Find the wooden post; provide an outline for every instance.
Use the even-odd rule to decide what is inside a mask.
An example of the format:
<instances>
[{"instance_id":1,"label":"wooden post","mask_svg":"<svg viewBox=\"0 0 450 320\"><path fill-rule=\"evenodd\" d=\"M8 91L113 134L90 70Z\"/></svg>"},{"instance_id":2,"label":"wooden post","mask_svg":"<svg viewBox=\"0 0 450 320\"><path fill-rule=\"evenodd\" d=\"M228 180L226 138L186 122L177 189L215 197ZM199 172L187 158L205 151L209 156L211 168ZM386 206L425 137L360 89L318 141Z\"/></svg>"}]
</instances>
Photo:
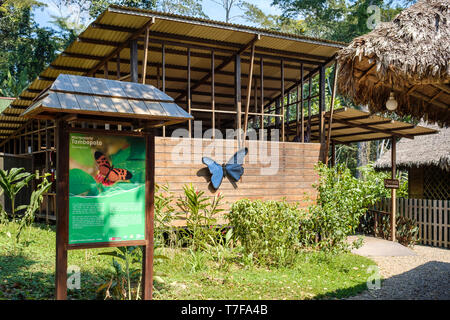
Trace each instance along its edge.
<instances>
[{"instance_id":1,"label":"wooden post","mask_svg":"<svg viewBox=\"0 0 450 320\"><path fill-rule=\"evenodd\" d=\"M109 77L108 62L109 61L105 61L104 68L104 78L106 79L110 78Z\"/></svg>"},{"instance_id":2,"label":"wooden post","mask_svg":"<svg viewBox=\"0 0 450 320\"><path fill-rule=\"evenodd\" d=\"M212 138L215 139L215 69L215 63L214 50L211 50L211 99L212 119Z\"/></svg>"},{"instance_id":3,"label":"wooden post","mask_svg":"<svg viewBox=\"0 0 450 320\"><path fill-rule=\"evenodd\" d=\"M191 90L191 52L189 47L187 50L187 93L186 97L187 101L188 112L191 116L191 97L192 99ZM192 120L188 120L188 128L189 136L191 139L192 135Z\"/></svg>"},{"instance_id":4,"label":"wooden post","mask_svg":"<svg viewBox=\"0 0 450 320\"><path fill-rule=\"evenodd\" d=\"M166 55L165 54L165 43L162 43L161 51L162 57L162 90L165 94L166 88L166 74L165 59ZM166 135L166 128L164 125L162 128L163 133L163 137L167 136Z\"/></svg>"},{"instance_id":5,"label":"wooden post","mask_svg":"<svg viewBox=\"0 0 450 320\"><path fill-rule=\"evenodd\" d=\"M235 102L237 115L236 120L236 128L238 132L237 136L239 148L241 147L241 133L242 127L241 102L242 104L241 97L241 58L239 53L235 57Z\"/></svg>"},{"instance_id":6,"label":"wooden post","mask_svg":"<svg viewBox=\"0 0 450 320\"><path fill-rule=\"evenodd\" d=\"M284 94L285 96L284 87L284 61L282 58L281 63L281 112L282 118L281 116L282 125L281 129L282 141L283 143L285 140L285 113Z\"/></svg>"},{"instance_id":7,"label":"wooden post","mask_svg":"<svg viewBox=\"0 0 450 320\"><path fill-rule=\"evenodd\" d=\"M261 124L260 126L261 130L264 130L264 74L263 67L264 67L263 63L263 59L261 56L260 63L260 88L261 112Z\"/></svg>"},{"instance_id":8,"label":"wooden post","mask_svg":"<svg viewBox=\"0 0 450 320\"><path fill-rule=\"evenodd\" d=\"M69 170L69 146L68 127L66 122L62 120L58 120L56 123L56 132L57 166L57 170L56 174L57 182L56 191L57 195L56 218L56 258L55 281L55 295L57 300L67 300L67 256L68 234L68 220L69 200L68 196Z\"/></svg>"},{"instance_id":9,"label":"wooden post","mask_svg":"<svg viewBox=\"0 0 450 320\"><path fill-rule=\"evenodd\" d=\"M145 40L144 45L144 54L143 61L142 80L142 84L145 84L146 82L147 67L148 59L148 53L149 39L149 35L150 25L146 30Z\"/></svg>"},{"instance_id":10,"label":"wooden post","mask_svg":"<svg viewBox=\"0 0 450 320\"><path fill-rule=\"evenodd\" d=\"M155 169L155 134L153 129L145 135L146 151L146 169L145 192L145 227L146 245L144 246L143 257L142 284L143 282L143 300L152 300L153 284L153 269L154 247L154 211Z\"/></svg>"},{"instance_id":11,"label":"wooden post","mask_svg":"<svg viewBox=\"0 0 450 320\"><path fill-rule=\"evenodd\" d=\"M137 83L138 81L138 45L137 40L131 40L130 43L130 70L131 82L133 82Z\"/></svg>"},{"instance_id":12,"label":"wooden post","mask_svg":"<svg viewBox=\"0 0 450 320\"><path fill-rule=\"evenodd\" d=\"M251 49L251 55L249 69L248 81L247 86L246 105L244 121L243 138L245 141L245 136L247 132L248 122L248 116L250 104L251 94L252 82L253 78L254 58L255 45L253 42Z\"/></svg>"},{"instance_id":13,"label":"wooden post","mask_svg":"<svg viewBox=\"0 0 450 320\"><path fill-rule=\"evenodd\" d=\"M328 163L328 154L329 146L331 139L331 131L333 116L334 108L334 104L336 92L337 84L338 69L339 67L338 62L336 59L335 66L335 70L334 74L333 83L332 95L330 105L330 114L328 122L328 128L326 144L325 151L325 165L329 164Z\"/></svg>"},{"instance_id":14,"label":"wooden post","mask_svg":"<svg viewBox=\"0 0 450 320\"><path fill-rule=\"evenodd\" d=\"M396 189L392 187L391 192L391 237L392 241L396 241ZM392 146L391 147L391 169L392 167L391 175L391 179L395 179L396 177L396 138L394 135L391 139Z\"/></svg>"},{"instance_id":15,"label":"wooden post","mask_svg":"<svg viewBox=\"0 0 450 320\"><path fill-rule=\"evenodd\" d=\"M120 50L117 54L116 61L116 69L117 79L120 79L121 77L120 68L121 70L120 65L121 65L120 58Z\"/></svg>"},{"instance_id":16,"label":"wooden post","mask_svg":"<svg viewBox=\"0 0 450 320\"><path fill-rule=\"evenodd\" d=\"M310 74L309 79L308 98L308 125L307 134L309 142L311 141L311 104L312 86L312 77Z\"/></svg>"},{"instance_id":17,"label":"wooden post","mask_svg":"<svg viewBox=\"0 0 450 320\"><path fill-rule=\"evenodd\" d=\"M319 74L319 136L320 136L319 140L321 144L324 143L324 128L323 113L325 110L325 66L321 64Z\"/></svg>"}]
</instances>

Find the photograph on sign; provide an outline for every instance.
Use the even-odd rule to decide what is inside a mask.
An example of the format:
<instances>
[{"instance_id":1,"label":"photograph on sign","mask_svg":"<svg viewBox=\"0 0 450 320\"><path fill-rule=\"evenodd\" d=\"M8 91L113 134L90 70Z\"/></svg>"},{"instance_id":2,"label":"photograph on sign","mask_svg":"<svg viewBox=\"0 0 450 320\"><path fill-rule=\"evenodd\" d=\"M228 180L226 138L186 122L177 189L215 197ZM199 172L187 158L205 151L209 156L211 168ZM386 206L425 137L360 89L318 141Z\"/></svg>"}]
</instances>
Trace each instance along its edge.
<instances>
[{"instance_id":1,"label":"photograph on sign","mask_svg":"<svg viewBox=\"0 0 450 320\"><path fill-rule=\"evenodd\" d=\"M69 139L69 244L145 240L145 140L141 137L110 135L102 135L79 133L71 133Z\"/></svg>"}]
</instances>

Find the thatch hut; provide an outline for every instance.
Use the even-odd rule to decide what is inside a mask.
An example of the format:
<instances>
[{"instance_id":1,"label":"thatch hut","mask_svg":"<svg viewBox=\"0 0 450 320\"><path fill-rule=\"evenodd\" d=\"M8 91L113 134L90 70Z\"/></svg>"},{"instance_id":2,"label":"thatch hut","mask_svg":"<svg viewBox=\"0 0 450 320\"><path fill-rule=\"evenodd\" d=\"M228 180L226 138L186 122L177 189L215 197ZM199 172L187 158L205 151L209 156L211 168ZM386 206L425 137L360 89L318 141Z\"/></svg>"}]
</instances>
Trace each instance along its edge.
<instances>
[{"instance_id":1,"label":"thatch hut","mask_svg":"<svg viewBox=\"0 0 450 320\"><path fill-rule=\"evenodd\" d=\"M408 171L409 191L409 197L415 199L427 199L450 200L450 128L443 128L438 134L421 136L417 137L413 140L407 139L401 139L397 145L397 157L396 162L397 168ZM389 149L375 164L376 169L390 169L391 165L391 153ZM434 129L439 129L436 125L421 125Z\"/></svg>"},{"instance_id":2,"label":"thatch hut","mask_svg":"<svg viewBox=\"0 0 450 320\"><path fill-rule=\"evenodd\" d=\"M411 115L419 119L446 126L450 126L450 114L449 110L450 100L450 0L420 0L415 4L403 11L390 22L379 24L372 32L354 39L349 46L341 50L338 54L338 60L341 67L338 88L341 94L353 100L356 104L367 105L371 112L386 112L385 105L392 91L398 103L396 114L401 115Z\"/></svg>"}]
</instances>

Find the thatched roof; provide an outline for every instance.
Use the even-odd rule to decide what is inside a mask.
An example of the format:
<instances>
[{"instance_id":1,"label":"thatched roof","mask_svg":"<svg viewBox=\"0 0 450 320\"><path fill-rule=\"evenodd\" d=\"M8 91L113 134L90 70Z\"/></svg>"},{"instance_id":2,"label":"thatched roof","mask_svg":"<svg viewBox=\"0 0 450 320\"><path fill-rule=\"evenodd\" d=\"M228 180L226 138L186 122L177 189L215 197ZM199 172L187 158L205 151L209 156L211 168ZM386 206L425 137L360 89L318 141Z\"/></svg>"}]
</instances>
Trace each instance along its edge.
<instances>
[{"instance_id":1,"label":"thatched roof","mask_svg":"<svg viewBox=\"0 0 450 320\"><path fill-rule=\"evenodd\" d=\"M403 11L391 22L381 23L372 32L354 39L350 45L339 52L338 57L340 65L339 87L340 93L352 99L356 104L367 105L372 112L386 112L385 103L389 97L390 91L394 90L398 105L396 113L400 115L412 115L418 119L422 118L429 122L436 122L441 125L450 126L450 120L450 0L420 0L415 4Z\"/></svg>"},{"instance_id":2,"label":"thatched roof","mask_svg":"<svg viewBox=\"0 0 450 320\"><path fill-rule=\"evenodd\" d=\"M438 166L444 170L450 171L450 128L440 128L436 125L428 125L421 123L420 125L433 129L439 130L439 133L435 134L416 137L412 140L403 138L398 142L397 147L396 163L398 168L401 169L413 167L434 166ZM375 168L380 169L386 169L391 167L391 151L387 150L375 164Z\"/></svg>"}]
</instances>

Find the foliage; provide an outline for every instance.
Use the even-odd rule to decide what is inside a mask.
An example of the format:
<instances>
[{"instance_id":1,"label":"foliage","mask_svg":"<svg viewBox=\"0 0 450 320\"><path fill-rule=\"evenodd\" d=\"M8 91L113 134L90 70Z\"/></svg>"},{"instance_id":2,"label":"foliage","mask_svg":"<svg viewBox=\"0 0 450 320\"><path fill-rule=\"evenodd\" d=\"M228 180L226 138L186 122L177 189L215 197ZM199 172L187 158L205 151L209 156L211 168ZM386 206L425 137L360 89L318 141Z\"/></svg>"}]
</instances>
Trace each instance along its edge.
<instances>
[{"instance_id":1,"label":"foliage","mask_svg":"<svg viewBox=\"0 0 450 320\"><path fill-rule=\"evenodd\" d=\"M246 256L251 255L262 265L287 266L293 262L298 244L299 221L301 217L300 212L295 205L291 205L284 201L262 201L260 200L252 201L245 199L235 202L232 206L230 212L227 216L233 229L233 238L240 243Z\"/></svg>"},{"instance_id":2,"label":"foliage","mask_svg":"<svg viewBox=\"0 0 450 320\"><path fill-rule=\"evenodd\" d=\"M348 42L354 38L370 31L367 21L373 13L368 6L375 5L380 9L381 21L389 21L407 4L406 1L363 0L355 0L350 3L344 0L273 0L272 4L280 8L283 12L282 16L289 18L294 18L299 17L303 18L306 26L305 35L323 38L332 40Z\"/></svg>"},{"instance_id":3,"label":"foliage","mask_svg":"<svg viewBox=\"0 0 450 320\"><path fill-rule=\"evenodd\" d=\"M359 180L353 177L349 169L341 164L333 168L329 168L320 163L316 167L319 177L319 182L316 186L318 193L317 204L309 207L309 213L308 218L302 221L301 230L301 238L304 245L314 245L326 251L334 252L348 249L349 245L346 240L348 235L353 234L356 230L359 224L360 219L364 214L369 206L373 205L384 191L383 184L379 182L380 178L370 167L363 168L365 180Z\"/></svg>"},{"instance_id":4,"label":"foliage","mask_svg":"<svg viewBox=\"0 0 450 320\"><path fill-rule=\"evenodd\" d=\"M242 18L249 22L260 26L261 27L273 30L284 32L288 32L296 34L302 34L305 30L305 26L302 20L297 20L286 17L281 16L272 14L265 14L259 7L254 4L249 2L244 1L240 3L240 7L243 12Z\"/></svg>"},{"instance_id":5,"label":"foliage","mask_svg":"<svg viewBox=\"0 0 450 320\"><path fill-rule=\"evenodd\" d=\"M174 200L175 199L173 193L169 191L169 186L155 184L155 209L154 234L155 240L158 244L163 245L165 241L164 235L168 235L169 245L176 244L177 236L175 229L172 224L177 215L173 206Z\"/></svg>"},{"instance_id":6,"label":"foliage","mask_svg":"<svg viewBox=\"0 0 450 320\"><path fill-rule=\"evenodd\" d=\"M26 173L24 168L11 168L10 170L6 170L0 169L0 186L3 190L4 194L11 200L12 219L15 219L16 211L24 208L16 208L15 204L15 200L18 193L34 178L36 176L27 172Z\"/></svg>"},{"instance_id":7,"label":"foliage","mask_svg":"<svg viewBox=\"0 0 450 320\"><path fill-rule=\"evenodd\" d=\"M31 226L31 225L35 218L35 212L39 209L41 204L43 200L43 194L47 192L51 188L52 183L47 180L47 176L51 174L47 174L42 177L42 181L37 185L36 189L32 191L29 204L27 205L19 206L17 210L25 210L23 217L21 217L20 225L18 231L16 235L16 241L19 242L22 231L26 226Z\"/></svg>"},{"instance_id":8,"label":"foliage","mask_svg":"<svg viewBox=\"0 0 450 320\"><path fill-rule=\"evenodd\" d=\"M169 258L155 265L155 270L164 276L164 284L155 283L154 300L190 299L259 299L324 299L331 297L342 298L353 295L366 289L367 268L375 263L367 258L350 254L342 254L325 257L319 252L299 252L294 265L289 268L268 269L264 267L243 268L238 261L230 261L230 267L226 269L217 268L213 257L206 253L205 269L198 272L186 272L185 265L190 253L184 249L175 249L165 248L160 251ZM8 241L7 232L13 233L14 222L7 225L0 225L0 300L49 300L54 299L55 227L42 224L35 224L24 230L23 237L31 243L18 254L12 256L7 246ZM110 280L113 270L111 266L111 256L97 254L101 252L110 252L111 247L85 250L69 250L68 255L68 266L79 266L81 273L81 289L68 290L68 300L81 300L104 299L104 295L96 294L99 284Z\"/></svg>"},{"instance_id":9,"label":"foliage","mask_svg":"<svg viewBox=\"0 0 450 320\"><path fill-rule=\"evenodd\" d=\"M43 69L48 64L56 58L56 53L61 47L61 42L54 30L47 28L42 28L38 26L34 19L33 10L44 5L38 1L26 0L20 0L18 1L3 1L0 7L0 82L1 86L0 91L2 95L14 97L19 95L22 91Z\"/></svg>"},{"instance_id":10,"label":"foliage","mask_svg":"<svg viewBox=\"0 0 450 320\"><path fill-rule=\"evenodd\" d=\"M124 300L138 300L140 297L141 277L142 257L141 247L135 246L129 246L127 247L117 247L114 251L98 253L101 255L105 255L112 256L112 264L114 272L110 280L102 284L98 287L97 292L105 292L105 299Z\"/></svg>"},{"instance_id":11,"label":"foliage","mask_svg":"<svg viewBox=\"0 0 450 320\"><path fill-rule=\"evenodd\" d=\"M187 230L184 231L185 239L188 245L194 250L204 249L209 244L213 244L211 239L217 239L218 235L218 230L214 227L216 224L218 215L224 211L221 207L221 202L224 198L220 193L212 198L205 196L205 191L196 190L192 184L183 186L184 196L180 196L177 202L177 207L181 210L181 214L186 220L186 226Z\"/></svg>"},{"instance_id":12,"label":"foliage","mask_svg":"<svg viewBox=\"0 0 450 320\"><path fill-rule=\"evenodd\" d=\"M416 223L416 221L407 217L401 216L397 213L396 220L396 240L401 244L407 246L412 246L416 244L419 240L418 234L419 232L419 228ZM390 239L391 233L390 224L390 215L383 215L377 229L377 236L378 236L384 239ZM363 230L367 233L374 234L374 225L372 220Z\"/></svg>"}]
</instances>

